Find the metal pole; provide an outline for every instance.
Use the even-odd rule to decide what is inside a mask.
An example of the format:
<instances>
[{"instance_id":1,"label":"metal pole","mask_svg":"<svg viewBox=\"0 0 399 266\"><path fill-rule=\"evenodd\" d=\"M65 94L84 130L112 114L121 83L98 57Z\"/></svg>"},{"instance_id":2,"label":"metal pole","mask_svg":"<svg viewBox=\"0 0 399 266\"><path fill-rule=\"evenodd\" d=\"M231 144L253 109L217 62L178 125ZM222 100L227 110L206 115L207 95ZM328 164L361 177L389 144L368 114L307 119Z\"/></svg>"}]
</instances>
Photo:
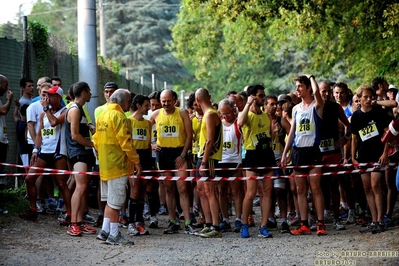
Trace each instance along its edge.
<instances>
[{"instance_id":1,"label":"metal pole","mask_svg":"<svg viewBox=\"0 0 399 266\"><path fill-rule=\"evenodd\" d=\"M164 81L164 90L168 89L167 88L167 83L168 82Z\"/></svg>"},{"instance_id":2,"label":"metal pole","mask_svg":"<svg viewBox=\"0 0 399 266\"><path fill-rule=\"evenodd\" d=\"M105 7L103 3L103 0L99 0L99 23L100 41L100 54L105 60L106 58L106 52L107 54L106 47L106 35L105 16Z\"/></svg>"},{"instance_id":3,"label":"metal pole","mask_svg":"<svg viewBox=\"0 0 399 266\"><path fill-rule=\"evenodd\" d=\"M23 63L22 61L23 66L22 77L31 77L30 72L29 60L28 45L28 34L27 30L28 26L27 16L23 16L22 18L23 28Z\"/></svg>"},{"instance_id":4,"label":"metal pole","mask_svg":"<svg viewBox=\"0 0 399 266\"><path fill-rule=\"evenodd\" d=\"M96 5L95 0L78 0L78 49L79 71L79 80L87 82L91 89L92 97L89 103L86 104L89 114L94 122L94 110L98 105L98 94L97 90L98 86L97 81L97 50L96 27Z\"/></svg>"},{"instance_id":5,"label":"metal pole","mask_svg":"<svg viewBox=\"0 0 399 266\"><path fill-rule=\"evenodd\" d=\"M155 76L156 75L152 74L152 92L156 91L155 90Z\"/></svg>"},{"instance_id":6,"label":"metal pole","mask_svg":"<svg viewBox=\"0 0 399 266\"><path fill-rule=\"evenodd\" d=\"M144 79L142 75L140 79L141 89L141 94L144 94Z\"/></svg>"}]
</instances>

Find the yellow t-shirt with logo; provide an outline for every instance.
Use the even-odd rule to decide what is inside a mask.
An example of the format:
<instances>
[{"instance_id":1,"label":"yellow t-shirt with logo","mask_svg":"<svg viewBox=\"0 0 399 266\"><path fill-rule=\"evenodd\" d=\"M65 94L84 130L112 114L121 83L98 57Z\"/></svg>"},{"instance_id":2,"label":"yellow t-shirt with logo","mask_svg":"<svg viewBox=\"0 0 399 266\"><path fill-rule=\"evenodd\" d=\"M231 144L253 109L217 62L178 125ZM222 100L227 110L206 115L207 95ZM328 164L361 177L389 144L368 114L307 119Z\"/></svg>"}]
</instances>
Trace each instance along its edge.
<instances>
[{"instance_id":1,"label":"yellow t-shirt with logo","mask_svg":"<svg viewBox=\"0 0 399 266\"><path fill-rule=\"evenodd\" d=\"M242 130L244 141L243 143L246 150L256 150L258 145L260 145L265 142L268 142L270 146L270 124L271 126L270 120L267 114L263 112L259 115L249 111L248 114L248 119L246 123L242 128ZM266 149L268 147L262 147L262 149Z\"/></svg>"},{"instance_id":2,"label":"yellow t-shirt with logo","mask_svg":"<svg viewBox=\"0 0 399 266\"><path fill-rule=\"evenodd\" d=\"M192 154L198 154L199 150L199 142L201 126L201 123L197 117L195 117L190 121L192 122L193 136Z\"/></svg>"}]
</instances>

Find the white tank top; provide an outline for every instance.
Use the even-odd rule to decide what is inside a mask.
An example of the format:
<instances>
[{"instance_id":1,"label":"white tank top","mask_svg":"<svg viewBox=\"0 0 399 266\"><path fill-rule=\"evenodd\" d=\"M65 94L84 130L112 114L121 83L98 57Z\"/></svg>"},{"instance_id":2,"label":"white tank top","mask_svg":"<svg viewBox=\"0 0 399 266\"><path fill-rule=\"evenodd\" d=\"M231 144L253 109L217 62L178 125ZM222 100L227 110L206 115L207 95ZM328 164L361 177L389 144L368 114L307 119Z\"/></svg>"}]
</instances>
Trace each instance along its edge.
<instances>
[{"instance_id":1,"label":"white tank top","mask_svg":"<svg viewBox=\"0 0 399 266\"><path fill-rule=\"evenodd\" d=\"M63 155L67 155L66 149L65 134L65 130L64 123L59 124L53 128L51 125L46 114L45 114L43 118L43 128L41 132L42 136L41 153L50 154L54 153L58 153ZM65 108L63 107L55 113L54 112L54 116L58 118Z\"/></svg>"},{"instance_id":2,"label":"white tank top","mask_svg":"<svg viewBox=\"0 0 399 266\"><path fill-rule=\"evenodd\" d=\"M219 163L234 163L241 164L242 160L241 153L241 137L242 139L241 133L238 128L237 121L237 119L234 123L229 126L225 126L223 123L223 142L222 159Z\"/></svg>"},{"instance_id":3,"label":"white tank top","mask_svg":"<svg viewBox=\"0 0 399 266\"><path fill-rule=\"evenodd\" d=\"M320 127L322 122L322 118L318 115L315 106L315 101L314 99L308 107L304 108L302 103L299 104L293 117L295 121L295 136L293 146L301 148L302 147L310 147L319 146L320 142Z\"/></svg>"}]
</instances>

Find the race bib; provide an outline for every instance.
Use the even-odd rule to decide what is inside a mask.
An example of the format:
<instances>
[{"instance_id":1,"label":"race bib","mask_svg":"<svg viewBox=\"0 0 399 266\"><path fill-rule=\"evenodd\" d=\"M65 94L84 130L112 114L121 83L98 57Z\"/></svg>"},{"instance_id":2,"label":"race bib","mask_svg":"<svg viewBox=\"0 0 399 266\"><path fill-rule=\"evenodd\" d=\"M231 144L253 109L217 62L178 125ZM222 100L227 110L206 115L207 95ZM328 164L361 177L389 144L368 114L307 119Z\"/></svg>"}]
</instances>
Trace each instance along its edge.
<instances>
[{"instance_id":1,"label":"race bib","mask_svg":"<svg viewBox=\"0 0 399 266\"><path fill-rule=\"evenodd\" d=\"M332 138L330 139L324 139L320 141L320 143L319 148L321 152L324 152L331 151L335 150L334 143L334 139Z\"/></svg>"},{"instance_id":2,"label":"race bib","mask_svg":"<svg viewBox=\"0 0 399 266\"><path fill-rule=\"evenodd\" d=\"M132 137L134 140L138 140L145 141L147 140L147 132L148 130L144 128L134 128L133 130Z\"/></svg>"},{"instance_id":3,"label":"race bib","mask_svg":"<svg viewBox=\"0 0 399 266\"><path fill-rule=\"evenodd\" d=\"M223 145L223 150L224 152L228 150L234 150L234 142L224 142Z\"/></svg>"},{"instance_id":4,"label":"race bib","mask_svg":"<svg viewBox=\"0 0 399 266\"><path fill-rule=\"evenodd\" d=\"M161 136L167 138L175 138L179 137L179 126L162 126L161 129Z\"/></svg>"},{"instance_id":5,"label":"race bib","mask_svg":"<svg viewBox=\"0 0 399 266\"><path fill-rule=\"evenodd\" d=\"M252 142L254 147L258 147L257 146L260 141L262 144L267 142L267 141L269 137L267 133L265 132L259 132L261 133L254 134L250 136ZM265 149L268 147L263 147L261 148Z\"/></svg>"},{"instance_id":6,"label":"race bib","mask_svg":"<svg viewBox=\"0 0 399 266\"><path fill-rule=\"evenodd\" d=\"M56 137L56 128L50 127L52 128L48 128L42 129L42 138L47 139L55 139Z\"/></svg>"},{"instance_id":7,"label":"race bib","mask_svg":"<svg viewBox=\"0 0 399 266\"><path fill-rule=\"evenodd\" d=\"M297 125L296 132L297 135L308 135L313 134L314 128L313 129L313 124L309 123L305 123Z\"/></svg>"},{"instance_id":8,"label":"race bib","mask_svg":"<svg viewBox=\"0 0 399 266\"><path fill-rule=\"evenodd\" d=\"M359 131L360 138L361 138L363 142L371 138L378 136L379 134L378 130L375 124L375 123L372 124L365 127L360 130Z\"/></svg>"}]
</instances>

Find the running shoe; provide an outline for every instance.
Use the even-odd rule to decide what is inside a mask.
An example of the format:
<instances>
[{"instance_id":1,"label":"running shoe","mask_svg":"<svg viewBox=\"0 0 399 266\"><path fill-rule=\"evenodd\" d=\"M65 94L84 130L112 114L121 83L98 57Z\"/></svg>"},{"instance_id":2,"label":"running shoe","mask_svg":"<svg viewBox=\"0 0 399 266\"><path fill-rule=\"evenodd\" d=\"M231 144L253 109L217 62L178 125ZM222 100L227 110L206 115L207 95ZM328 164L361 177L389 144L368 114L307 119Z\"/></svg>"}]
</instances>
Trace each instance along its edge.
<instances>
[{"instance_id":1,"label":"running shoe","mask_svg":"<svg viewBox=\"0 0 399 266\"><path fill-rule=\"evenodd\" d=\"M390 227L394 226L393 220L386 215L384 215L383 218L384 223L386 227Z\"/></svg>"},{"instance_id":2,"label":"running shoe","mask_svg":"<svg viewBox=\"0 0 399 266\"><path fill-rule=\"evenodd\" d=\"M64 213L61 212L58 217L57 220L61 222L65 220L67 216L67 213L66 212Z\"/></svg>"},{"instance_id":3,"label":"running shoe","mask_svg":"<svg viewBox=\"0 0 399 266\"><path fill-rule=\"evenodd\" d=\"M201 237L204 238L220 238L222 237L222 233L221 232L216 230L212 227L211 227L210 231L206 233L201 234Z\"/></svg>"},{"instance_id":4,"label":"running shoe","mask_svg":"<svg viewBox=\"0 0 399 266\"><path fill-rule=\"evenodd\" d=\"M146 221L150 220L150 215L144 214L143 215L143 220Z\"/></svg>"},{"instance_id":5,"label":"running shoe","mask_svg":"<svg viewBox=\"0 0 399 266\"><path fill-rule=\"evenodd\" d=\"M318 222L317 227L317 233L316 233L318 236L327 235L326 230L325 224L320 222Z\"/></svg>"},{"instance_id":6,"label":"running shoe","mask_svg":"<svg viewBox=\"0 0 399 266\"><path fill-rule=\"evenodd\" d=\"M128 227L128 235L133 236L139 236L140 234L140 233L136 228L135 224L129 224Z\"/></svg>"},{"instance_id":7,"label":"running shoe","mask_svg":"<svg viewBox=\"0 0 399 266\"><path fill-rule=\"evenodd\" d=\"M109 235L106 241L106 244L115 245L134 245L134 242L125 238L121 235L121 232L118 232L118 235L116 236Z\"/></svg>"},{"instance_id":8,"label":"running shoe","mask_svg":"<svg viewBox=\"0 0 399 266\"><path fill-rule=\"evenodd\" d=\"M45 208L51 211L49 212L55 212L58 206L58 202L57 200L53 198L48 198L50 199L47 199L45 206L47 207Z\"/></svg>"},{"instance_id":9,"label":"running shoe","mask_svg":"<svg viewBox=\"0 0 399 266\"><path fill-rule=\"evenodd\" d=\"M287 222L282 222L280 228L280 233L289 233L290 231L289 226Z\"/></svg>"},{"instance_id":10,"label":"running shoe","mask_svg":"<svg viewBox=\"0 0 399 266\"><path fill-rule=\"evenodd\" d=\"M32 210L33 209L30 209L25 212L20 214L19 213L19 217L25 220L36 221L37 221L38 214L37 212Z\"/></svg>"},{"instance_id":11,"label":"running shoe","mask_svg":"<svg viewBox=\"0 0 399 266\"><path fill-rule=\"evenodd\" d=\"M386 231L386 226L384 222L377 222L375 226L374 227L371 232L372 232L372 234L380 233Z\"/></svg>"},{"instance_id":12,"label":"running shoe","mask_svg":"<svg viewBox=\"0 0 399 266\"><path fill-rule=\"evenodd\" d=\"M67 233L72 236L81 236L82 234L82 233L79 226L75 223L71 224L68 227Z\"/></svg>"},{"instance_id":13,"label":"running shoe","mask_svg":"<svg viewBox=\"0 0 399 266\"><path fill-rule=\"evenodd\" d=\"M362 233L372 232L372 231L376 225L373 221L372 223L369 224L365 227L360 229L359 232Z\"/></svg>"},{"instance_id":14,"label":"running shoe","mask_svg":"<svg viewBox=\"0 0 399 266\"><path fill-rule=\"evenodd\" d=\"M204 234L208 233L211 229L209 227L205 226L202 230L194 232L194 235L198 236L202 236Z\"/></svg>"},{"instance_id":15,"label":"running shoe","mask_svg":"<svg viewBox=\"0 0 399 266\"><path fill-rule=\"evenodd\" d=\"M333 228L338 231L341 230L346 230L346 228L341 222L339 219L335 219L333 223Z\"/></svg>"},{"instance_id":16,"label":"running shoe","mask_svg":"<svg viewBox=\"0 0 399 266\"><path fill-rule=\"evenodd\" d=\"M104 217L103 215L99 215L96 221L93 225L93 227L98 227L96 228L102 227Z\"/></svg>"},{"instance_id":17,"label":"running shoe","mask_svg":"<svg viewBox=\"0 0 399 266\"><path fill-rule=\"evenodd\" d=\"M43 204L42 206L41 200L36 200L36 203L37 213L43 213L44 211Z\"/></svg>"},{"instance_id":18,"label":"running shoe","mask_svg":"<svg viewBox=\"0 0 399 266\"><path fill-rule=\"evenodd\" d=\"M83 223L80 225L80 229L83 234L93 234L97 233L97 230L93 228L88 227L87 223Z\"/></svg>"},{"instance_id":19,"label":"running shoe","mask_svg":"<svg viewBox=\"0 0 399 266\"><path fill-rule=\"evenodd\" d=\"M151 213L150 212L149 206L147 202L145 202L144 205L143 214L147 215Z\"/></svg>"},{"instance_id":20,"label":"running shoe","mask_svg":"<svg viewBox=\"0 0 399 266\"><path fill-rule=\"evenodd\" d=\"M96 221L95 217L91 215L88 213L86 213L83 217L83 221L91 224L95 223Z\"/></svg>"},{"instance_id":21,"label":"running shoe","mask_svg":"<svg viewBox=\"0 0 399 266\"><path fill-rule=\"evenodd\" d=\"M240 220L235 220L235 224L234 227L233 232L236 232L237 233L241 231L242 223Z\"/></svg>"},{"instance_id":22,"label":"running shoe","mask_svg":"<svg viewBox=\"0 0 399 266\"><path fill-rule=\"evenodd\" d=\"M170 221L168 228L164 230L164 234L173 234L178 233L178 231L180 228L178 225L171 222Z\"/></svg>"},{"instance_id":23,"label":"running shoe","mask_svg":"<svg viewBox=\"0 0 399 266\"><path fill-rule=\"evenodd\" d=\"M144 224L139 222L137 222L136 225L136 230L139 231L140 235L149 235L149 231L144 228Z\"/></svg>"},{"instance_id":24,"label":"running shoe","mask_svg":"<svg viewBox=\"0 0 399 266\"><path fill-rule=\"evenodd\" d=\"M356 223L355 214L355 210L353 209L349 209L348 214L348 215L347 219L345 223L348 225L348 224L352 224Z\"/></svg>"},{"instance_id":25,"label":"running shoe","mask_svg":"<svg viewBox=\"0 0 399 266\"><path fill-rule=\"evenodd\" d=\"M267 227L265 226L264 226L258 231L258 235L259 237L268 238L272 238L272 236L269 232Z\"/></svg>"},{"instance_id":26,"label":"running shoe","mask_svg":"<svg viewBox=\"0 0 399 266\"><path fill-rule=\"evenodd\" d=\"M185 230L184 231L186 234L195 235L195 234L197 231L197 229L190 224L189 224L185 226Z\"/></svg>"},{"instance_id":27,"label":"running shoe","mask_svg":"<svg viewBox=\"0 0 399 266\"><path fill-rule=\"evenodd\" d=\"M313 223L311 223L310 227L311 231L317 231L317 221L313 221Z\"/></svg>"},{"instance_id":28,"label":"running shoe","mask_svg":"<svg viewBox=\"0 0 399 266\"><path fill-rule=\"evenodd\" d=\"M197 228L203 228L205 223L205 219L204 217L200 217L197 219L197 223L194 223L193 226Z\"/></svg>"},{"instance_id":29,"label":"running shoe","mask_svg":"<svg viewBox=\"0 0 399 266\"><path fill-rule=\"evenodd\" d=\"M71 223L71 218L70 216L66 216L64 220L60 221L60 226L69 226Z\"/></svg>"},{"instance_id":30,"label":"running shoe","mask_svg":"<svg viewBox=\"0 0 399 266\"><path fill-rule=\"evenodd\" d=\"M248 218L248 226L251 227L255 227L255 223L254 219L252 215L249 215Z\"/></svg>"},{"instance_id":31,"label":"running shoe","mask_svg":"<svg viewBox=\"0 0 399 266\"><path fill-rule=\"evenodd\" d=\"M253 206L260 206L260 197L259 196L255 196L253 200Z\"/></svg>"},{"instance_id":32,"label":"running shoe","mask_svg":"<svg viewBox=\"0 0 399 266\"><path fill-rule=\"evenodd\" d=\"M292 226L300 225L300 220L295 216L293 217L292 218L288 220L288 224Z\"/></svg>"},{"instance_id":33,"label":"running shoe","mask_svg":"<svg viewBox=\"0 0 399 266\"><path fill-rule=\"evenodd\" d=\"M241 238L248 238L250 237L249 232L249 225L247 224L242 224L241 228L241 232L240 234Z\"/></svg>"},{"instance_id":34,"label":"running shoe","mask_svg":"<svg viewBox=\"0 0 399 266\"><path fill-rule=\"evenodd\" d=\"M62 212L63 210L64 205L64 201L63 198L59 198L58 203L58 205L56 209L56 212Z\"/></svg>"},{"instance_id":35,"label":"running shoe","mask_svg":"<svg viewBox=\"0 0 399 266\"><path fill-rule=\"evenodd\" d=\"M223 232L229 232L231 231L231 227L230 223L224 220L219 224L220 231Z\"/></svg>"},{"instance_id":36,"label":"running shoe","mask_svg":"<svg viewBox=\"0 0 399 266\"><path fill-rule=\"evenodd\" d=\"M310 227L306 226L305 225L301 223L301 225L298 229L294 229L290 231L290 234L295 235L306 235L311 234L311 230Z\"/></svg>"},{"instance_id":37,"label":"running shoe","mask_svg":"<svg viewBox=\"0 0 399 266\"><path fill-rule=\"evenodd\" d=\"M109 231L108 233L103 230L100 230L99 234L97 235L96 239L103 241L106 241L109 235Z\"/></svg>"},{"instance_id":38,"label":"running shoe","mask_svg":"<svg viewBox=\"0 0 399 266\"><path fill-rule=\"evenodd\" d=\"M268 220L266 225L267 229L272 231L277 230L277 222L275 222Z\"/></svg>"},{"instance_id":39,"label":"running shoe","mask_svg":"<svg viewBox=\"0 0 399 266\"><path fill-rule=\"evenodd\" d=\"M164 205L161 205L159 209L159 214L162 215L167 215L168 214L167 210Z\"/></svg>"},{"instance_id":40,"label":"running shoe","mask_svg":"<svg viewBox=\"0 0 399 266\"><path fill-rule=\"evenodd\" d=\"M127 228L129 223L128 222L129 220L127 216L125 215L119 218L119 227Z\"/></svg>"},{"instance_id":41,"label":"running shoe","mask_svg":"<svg viewBox=\"0 0 399 266\"><path fill-rule=\"evenodd\" d=\"M152 216L150 219L149 228L158 228L158 220L156 216Z\"/></svg>"}]
</instances>

